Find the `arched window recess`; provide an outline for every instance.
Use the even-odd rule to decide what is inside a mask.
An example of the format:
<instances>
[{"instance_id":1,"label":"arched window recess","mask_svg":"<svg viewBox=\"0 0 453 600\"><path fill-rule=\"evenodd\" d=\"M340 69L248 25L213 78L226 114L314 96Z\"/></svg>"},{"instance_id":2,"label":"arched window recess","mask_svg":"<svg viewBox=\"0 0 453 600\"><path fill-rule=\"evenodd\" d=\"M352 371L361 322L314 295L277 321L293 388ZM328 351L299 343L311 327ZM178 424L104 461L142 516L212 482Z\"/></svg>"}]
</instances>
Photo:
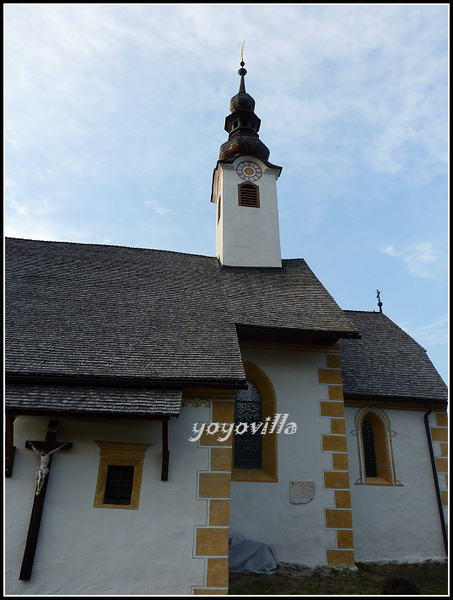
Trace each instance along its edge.
<instances>
[{"instance_id":1,"label":"arched window recess","mask_svg":"<svg viewBox=\"0 0 453 600\"><path fill-rule=\"evenodd\" d=\"M248 430L248 434L234 435L233 446L233 460L231 476L232 481L267 482L278 482L277 439L276 433L267 433L263 435L264 428L259 428L256 434ZM265 423L268 417L273 418L277 411L277 402L274 388L271 381L261 369L251 362L245 362L244 367L248 384L247 390L239 390L236 395L235 408L235 419L236 425L243 423Z\"/></svg>"},{"instance_id":2,"label":"arched window recess","mask_svg":"<svg viewBox=\"0 0 453 600\"><path fill-rule=\"evenodd\" d=\"M367 407L360 410L355 416L355 428L351 433L357 437L359 472L359 477L355 484L382 485L403 485L396 477L393 453L392 438L396 433L391 429L389 417L380 409Z\"/></svg>"}]
</instances>

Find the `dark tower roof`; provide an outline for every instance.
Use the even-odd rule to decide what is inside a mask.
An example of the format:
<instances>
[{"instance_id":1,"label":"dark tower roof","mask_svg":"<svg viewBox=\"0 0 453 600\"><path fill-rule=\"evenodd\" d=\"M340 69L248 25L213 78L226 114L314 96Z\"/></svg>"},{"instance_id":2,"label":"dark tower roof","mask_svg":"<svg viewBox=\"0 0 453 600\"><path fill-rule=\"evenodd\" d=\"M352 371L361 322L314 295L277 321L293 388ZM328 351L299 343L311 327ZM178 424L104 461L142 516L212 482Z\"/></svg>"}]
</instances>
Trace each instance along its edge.
<instances>
[{"instance_id":1,"label":"dark tower roof","mask_svg":"<svg viewBox=\"0 0 453 600\"><path fill-rule=\"evenodd\" d=\"M246 154L267 161L270 155L270 151L259 138L258 133L261 121L255 113L255 100L246 92L245 85L245 76L247 72L244 67L245 63L241 61L241 67L238 72L241 78L240 81L239 92L230 99L230 108L231 114L226 117L225 122L225 129L229 134L229 140L221 145L219 159L222 160L229 159L242 154Z\"/></svg>"}]
</instances>

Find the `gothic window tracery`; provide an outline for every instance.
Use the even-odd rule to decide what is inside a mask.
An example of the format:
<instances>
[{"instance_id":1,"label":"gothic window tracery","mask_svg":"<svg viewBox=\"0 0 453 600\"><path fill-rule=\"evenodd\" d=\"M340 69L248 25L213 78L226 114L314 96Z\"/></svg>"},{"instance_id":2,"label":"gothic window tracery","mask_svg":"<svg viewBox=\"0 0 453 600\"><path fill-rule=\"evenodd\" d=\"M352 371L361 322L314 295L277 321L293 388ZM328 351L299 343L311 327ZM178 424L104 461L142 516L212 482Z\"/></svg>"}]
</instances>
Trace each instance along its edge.
<instances>
[{"instance_id":1,"label":"gothic window tracery","mask_svg":"<svg viewBox=\"0 0 453 600\"><path fill-rule=\"evenodd\" d=\"M253 434L249 428L241 435L235 435L234 458L234 468L242 468L261 469L261 437L259 433ZM246 390L239 390L236 395L235 410L235 426L245 423L249 424L254 422L258 424L261 420L261 399L259 391L252 382L247 381L248 387Z\"/></svg>"}]
</instances>

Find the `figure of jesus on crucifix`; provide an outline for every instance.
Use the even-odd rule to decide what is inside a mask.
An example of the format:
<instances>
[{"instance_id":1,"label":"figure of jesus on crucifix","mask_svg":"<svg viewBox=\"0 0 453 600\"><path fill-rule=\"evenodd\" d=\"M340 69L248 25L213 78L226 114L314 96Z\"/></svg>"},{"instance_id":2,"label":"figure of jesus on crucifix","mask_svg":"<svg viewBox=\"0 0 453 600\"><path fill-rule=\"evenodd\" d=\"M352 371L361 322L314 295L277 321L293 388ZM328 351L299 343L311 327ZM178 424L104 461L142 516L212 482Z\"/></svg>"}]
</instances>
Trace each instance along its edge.
<instances>
[{"instance_id":1,"label":"figure of jesus on crucifix","mask_svg":"<svg viewBox=\"0 0 453 600\"><path fill-rule=\"evenodd\" d=\"M35 495L39 495L39 494L44 483L45 478L49 472L48 466L51 455L63 449L67 444L65 443L51 451L47 451L43 449L39 451L30 441L30 446L33 450L40 458L40 463L35 474L35 478L37 481Z\"/></svg>"}]
</instances>

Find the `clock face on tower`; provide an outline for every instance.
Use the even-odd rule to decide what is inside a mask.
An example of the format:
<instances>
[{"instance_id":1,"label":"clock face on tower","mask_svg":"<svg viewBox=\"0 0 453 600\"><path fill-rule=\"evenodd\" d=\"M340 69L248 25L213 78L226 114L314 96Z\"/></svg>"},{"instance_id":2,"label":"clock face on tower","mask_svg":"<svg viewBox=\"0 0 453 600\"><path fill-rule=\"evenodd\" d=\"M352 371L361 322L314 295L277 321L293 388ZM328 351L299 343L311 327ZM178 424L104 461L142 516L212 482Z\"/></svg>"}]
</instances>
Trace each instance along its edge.
<instances>
[{"instance_id":1,"label":"clock face on tower","mask_svg":"<svg viewBox=\"0 0 453 600\"><path fill-rule=\"evenodd\" d=\"M246 181L252 181L250 182L256 181L261 178L262 174L262 169L255 163L251 161L244 161L239 163L236 169L236 171L239 177Z\"/></svg>"}]
</instances>

